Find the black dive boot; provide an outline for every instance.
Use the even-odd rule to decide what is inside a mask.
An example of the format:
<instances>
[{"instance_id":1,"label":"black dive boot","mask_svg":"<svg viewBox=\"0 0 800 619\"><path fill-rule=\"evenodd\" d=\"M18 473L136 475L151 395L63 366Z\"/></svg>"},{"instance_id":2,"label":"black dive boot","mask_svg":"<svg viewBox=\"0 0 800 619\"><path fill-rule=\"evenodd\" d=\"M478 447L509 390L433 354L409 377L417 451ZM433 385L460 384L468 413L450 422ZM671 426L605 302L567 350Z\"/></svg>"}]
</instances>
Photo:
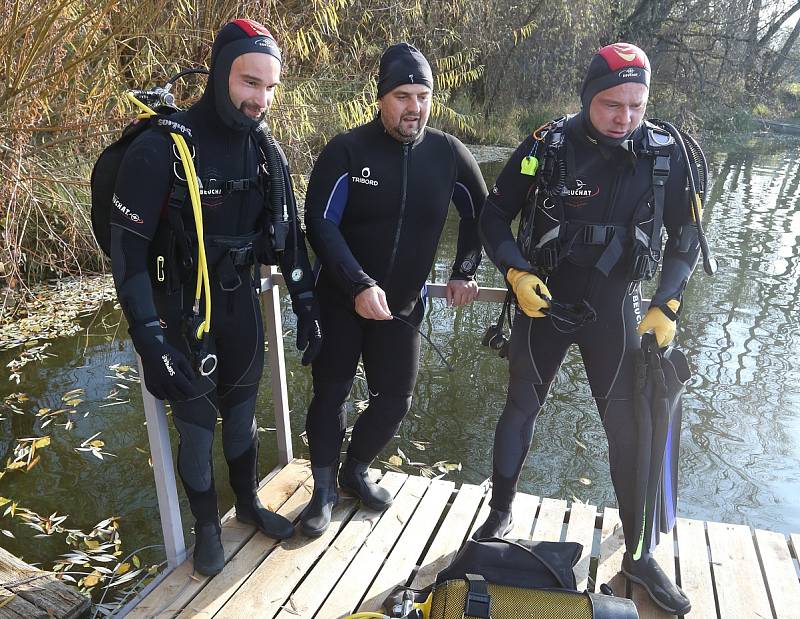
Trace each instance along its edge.
<instances>
[{"instance_id":1,"label":"black dive boot","mask_svg":"<svg viewBox=\"0 0 800 619\"><path fill-rule=\"evenodd\" d=\"M230 484L236 495L236 518L241 522L254 525L263 533L269 537L280 540L291 537L294 533L294 528L292 523L284 517L265 508L260 501L257 495L258 478L257 473L257 443L255 443L237 458L228 461Z\"/></svg>"},{"instance_id":2,"label":"black dive boot","mask_svg":"<svg viewBox=\"0 0 800 619\"><path fill-rule=\"evenodd\" d=\"M213 576L221 572L225 565L224 550L221 541L221 528L219 520L215 522L196 522L194 527L195 531L195 543L193 557L194 569L199 573L206 576Z\"/></svg>"},{"instance_id":3,"label":"black dive boot","mask_svg":"<svg viewBox=\"0 0 800 619\"><path fill-rule=\"evenodd\" d=\"M671 614L684 615L690 611L692 605L685 593L665 574L651 554L643 554L639 560L633 561L628 551L623 555L622 571L631 581L642 585L655 603Z\"/></svg>"},{"instance_id":4,"label":"black dive boot","mask_svg":"<svg viewBox=\"0 0 800 619\"><path fill-rule=\"evenodd\" d=\"M473 534L472 539L477 540L491 538L502 538L510 532L513 524L513 520L511 511L502 511L491 507L490 512L485 521Z\"/></svg>"},{"instance_id":5,"label":"black dive boot","mask_svg":"<svg viewBox=\"0 0 800 619\"><path fill-rule=\"evenodd\" d=\"M332 511L338 502L338 496L336 480L336 473L339 465L338 460L333 464L326 467L312 467L312 472L314 483L313 493L310 501L301 514L301 525L303 533L310 537L319 537L328 527L331 519Z\"/></svg>"},{"instance_id":6,"label":"black dive boot","mask_svg":"<svg viewBox=\"0 0 800 619\"><path fill-rule=\"evenodd\" d=\"M367 472L369 464L361 462L348 455L339 472L338 479L340 489L359 498L364 505L371 509L378 511L384 511L391 505L393 500L391 495L386 489L382 488L369 479Z\"/></svg>"},{"instance_id":7,"label":"black dive boot","mask_svg":"<svg viewBox=\"0 0 800 619\"><path fill-rule=\"evenodd\" d=\"M195 543L193 555L194 567L197 572L206 576L213 576L221 572L225 563L224 552L220 537L221 533L221 528L217 505L217 499L212 471L212 478L210 490L199 492L193 489L184 482L184 488L188 497L191 511L196 519L195 526Z\"/></svg>"}]
</instances>

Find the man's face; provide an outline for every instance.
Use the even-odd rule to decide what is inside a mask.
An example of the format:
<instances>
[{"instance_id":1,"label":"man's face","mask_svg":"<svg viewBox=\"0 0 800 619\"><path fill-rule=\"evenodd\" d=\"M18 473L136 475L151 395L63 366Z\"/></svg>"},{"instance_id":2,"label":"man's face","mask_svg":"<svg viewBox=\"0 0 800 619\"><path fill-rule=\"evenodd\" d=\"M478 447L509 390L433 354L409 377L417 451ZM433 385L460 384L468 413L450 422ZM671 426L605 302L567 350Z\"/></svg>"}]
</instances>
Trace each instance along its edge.
<instances>
[{"instance_id":1,"label":"man's face","mask_svg":"<svg viewBox=\"0 0 800 619\"><path fill-rule=\"evenodd\" d=\"M234 106L248 117L254 120L260 120L264 118L272 103L276 87L280 81L280 62L273 56L266 54L253 52L244 54L235 58L232 64L229 76L229 97Z\"/></svg>"},{"instance_id":2,"label":"man's face","mask_svg":"<svg viewBox=\"0 0 800 619\"><path fill-rule=\"evenodd\" d=\"M642 83L626 83L599 92L591 101L589 112L589 118L592 125L598 132L607 137L614 139L621 139L627 137L640 123L645 112L648 99L648 88Z\"/></svg>"},{"instance_id":3,"label":"man's face","mask_svg":"<svg viewBox=\"0 0 800 619\"><path fill-rule=\"evenodd\" d=\"M381 113L380 117L387 132L395 139L404 143L413 141L425 127L429 118L432 92L429 87L419 84L409 84L396 87L378 100L378 106Z\"/></svg>"}]
</instances>

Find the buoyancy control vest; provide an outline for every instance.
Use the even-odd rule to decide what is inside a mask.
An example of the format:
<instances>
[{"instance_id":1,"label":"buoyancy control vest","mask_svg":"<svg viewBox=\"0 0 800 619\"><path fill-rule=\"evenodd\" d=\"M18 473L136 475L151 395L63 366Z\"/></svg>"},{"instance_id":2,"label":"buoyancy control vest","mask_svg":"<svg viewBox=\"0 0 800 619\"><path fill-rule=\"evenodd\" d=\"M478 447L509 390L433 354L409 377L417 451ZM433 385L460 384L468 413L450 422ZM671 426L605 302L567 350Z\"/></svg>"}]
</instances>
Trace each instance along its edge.
<instances>
[{"instance_id":1,"label":"buoyancy control vest","mask_svg":"<svg viewBox=\"0 0 800 619\"><path fill-rule=\"evenodd\" d=\"M575 163L571 145L567 143L567 122L572 117L562 117L543 126L534 133L535 140L529 155L522 160L522 173L539 177L524 209L518 242L522 253L535 269L543 275L549 275L564 261L583 246L603 248L598 258L593 266L606 276L625 254L627 244L630 254L629 280L636 281L651 279L655 274L662 256L662 230L666 183L670 168L670 157L676 142L670 133L653 122L645 121L641 130L622 145L637 159L647 158L651 161L652 205L644 203L634 213L630 222L595 223L567 218L564 198L588 195L592 191L574 177Z\"/></svg>"},{"instance_id":2,"label":"buoyancy control vest","mask_svg":"<svg viewBox=\"0 0 800 619\"><path fill-rule=\"evenodd\" d=\"M259 191L264 197L265 210L259 233L239 237L206 235L209 265L213 266L223 290L231 290L240 284L239 270L253 265L257 259L266 264L277 264L279 255L288 247L297 256L300 239L290 235L291 222L296 216L294 201L287 196L288 181L280 152L274 139L262 125L253 133L262 159L257 177L205 180L200 188L200 196L222 196L234 192ZM116 203L114 191L120 167L128 149L135 139L149 129L166 134L177 133L187 141L193 159L197 160L197 149L194 143L192 130L184 120L175 116L180 111L171 98L164 100L168 89L156 88L149 91L135 91L136 98L153 105L157 114L146 118L138 118L125 127L117 140L102 151L93 168L91 178L91 220L94 235L102 251L110 258L110 225L112 208L125 209L124 205ZM160 227L152 241L148 261L151 280L155 286L164 286L171 291L184 282L196 267L197 240L191 226L186 225L189 200L189 190L178 151L173 147L173 170L165 212L168 225Z\"/></svg>"}]
</instances>

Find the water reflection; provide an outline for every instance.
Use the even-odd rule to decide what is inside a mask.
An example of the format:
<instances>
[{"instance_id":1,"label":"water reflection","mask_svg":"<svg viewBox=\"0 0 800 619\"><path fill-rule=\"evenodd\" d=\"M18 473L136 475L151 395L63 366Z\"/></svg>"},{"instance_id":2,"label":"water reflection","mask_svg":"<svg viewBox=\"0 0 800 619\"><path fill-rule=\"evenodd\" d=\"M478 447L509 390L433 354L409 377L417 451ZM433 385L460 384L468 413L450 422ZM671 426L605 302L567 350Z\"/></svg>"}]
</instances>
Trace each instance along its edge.
<instances>
[{"instance_id":1,"label":"water reflection","mask_svg":"<svg viewBox=\"0 0 800 619\"><path fill-rule=\"evenodd\" d=\"M796 144L765 142L715 153L712 159L712 186L705 216L709 238L721 265L717 277L708 279L699 269L688 286L678 342L689 358L695 374L686 397L682 441L680 513L685 516L738 523L787 532L800 532L800 414L800 363L798 359L798 236L800 232L800 164L796 159ZM18 438L50 433L54 443L41 452L41 462L27 474L14 472L3 477L0 492L43 514L70 513L69 526L88 528L109 515L120 515L126 552L161 540L140 395L133 384L126 404L100 408L115 382L107 368L114 363L134 364L134 354L123 328L96 322L85 336L61 339L52 345L55 357L23 369L21 387L4 386L1 395L20 390L30 395L25 411L59 407L62 393L79 386L87 390L70 432L53 424L42 430L31 416L12 415L0 428ZM485 327L496 319L499 305L482 303L454 312L435 299L422 327L448 356L454 371L450 373L432 349L423 343L423 358L412 410L395 441L380 458L386 461L399 445L411 461L431 463L443 460L462 463L462 471L448 474L458 482L480 483L490 475L493 431L505 401L507 363L479 344ZM616 503L608 473L605 439L576 349L572 351L556 381L552 396L537 423L536 436L521 479L521 490L539 495L582 500L602 506ZM295 456L309 455L301 435L311 391L310 376L294 350L293 317L287 302L283 306ZM4 520L0 528L13 528L19 539L2 538L3 546L31 561L47 562L67 549L57 540L32 538ZM269 380L265 376L258 399L262 473L276 465ZM431 278L445 282L455 250L457 219L451 216ZM101 461L73 448L99 431L113 457ZM215 453L222 507L229 507L233 498L224 481L224 461L218 440ZM503 281L487 260L478 273L482 284L501 286ZM500 164L484 167L489 182L498 173ZM364 398L364 385L357 383L354 399ZM191 524L184 501L184 522ZM0 355L5 364L13 352ZM0 437L0 446L11 437Z\"/></svg>"}]
</instances>

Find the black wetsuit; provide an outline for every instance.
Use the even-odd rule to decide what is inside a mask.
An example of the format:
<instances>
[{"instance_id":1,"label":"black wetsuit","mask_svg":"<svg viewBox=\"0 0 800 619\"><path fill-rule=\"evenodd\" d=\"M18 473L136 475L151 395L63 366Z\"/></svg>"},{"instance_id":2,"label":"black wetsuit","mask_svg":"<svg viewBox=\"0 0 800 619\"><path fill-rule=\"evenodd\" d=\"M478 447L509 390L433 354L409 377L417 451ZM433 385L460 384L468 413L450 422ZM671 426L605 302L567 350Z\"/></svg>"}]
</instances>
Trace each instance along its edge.
<instances>
[{"instance_id":1,"label":"black wetsuit","mask_svg":"<svg viewBox=\"0 0 800 619\"><path fill-rule=\"evenodd\" d=\"M633 220L648 233L652 228L653 203L653 157L634 154L624 148L604 146L589 140L580 114L566 121L566 141L559 151L567 166L568 188L559 198L537 198L533 247L563 214L561 251L566 255L550 275L540 272L554 300L566 304L590 303L597 319L579 326L551 318L530 318L517 308L515 313L509 351L510 375L506 405L497 425L494 442L492 507L502 511L510 510L519 476L530 446L536 418L569 346L577 343L608 439L611 473L624 525L633 519L636 426L632 406L634 376L631 351L640 347L640 338L635 331L642 314L640 284L632 282ZM516 150L500 174L482 212L480 227L487 253L504 274L511 268L536 272L511 235L510 223L533 195L534 177L520 173L523 158L532 151L533 137L528 137ZM666 186L663 222L669 236L664 251L661 278L651 304L660 306L670 299L679 300L700 253L686 190L686 167L677 147L671 148L670 171ZM605 275L597 266L614 234L621 242L619 258ZM616 228L604 238L586 233L592 224L605 224ZM636 145L643 137L644 125L631 136ZM635 536L635 527L626 525L626 535ZM636 548L636 540L628 540L628 548Z\"/></svg>"},{"instance_id":2,"label":"black wetsuit","mask_svg":"<svg viewBox=\"0 0 800 619\"><path fill-rule=\"evenodd\" d=\"M456 261L451 278L472 279L481 256L476 220L487 191L475 159L455 137L427 127L414 143L402 144L387 134L380 118L333 138L319 156L310 179L306 203L306 220L310 242L321 263L316 290L320 302L322 328L326 335L320 354L313 364L314 396L307 415L307 432L313 466L328 466L338 459L347 421L344 404L352 386L359 357L363 358L370 395L368 408L357 417L348 453L361 462L370 462L390 440L410 406L418 367L419 333L399 320L381 321L362 319L354 310L354 296L376 282L385 292L391 312L418 326L422 321L425 303L424 285L431 268L451 199L461 215Z\"/></svg>"},{"instance_id":3,"label":"black wetsuit","mask_svg":"<svg viewBox=\"0 0 800 619\"><path fill-rule=\"evenodd\" d=\"M197 174L202 184L201 195L206 249L209 263L212 310L209 351L218 356L218 366L210 377L216 388L194 399L171 402L174 420L180 435L178 470L195 516L200 522L215 521L217 512L211 456L214 428L219 415L222 419L223 445L232 487L239 498L253 492L258 480L256 466L257 441L254 414L258 386L264 364L264 338L258 294L259 281L253 267L256 262L273 262L264 242L265 215L263 158L249 129L235 131L221 122L208 89L202 99L188 110L168 117L191 128ZM118 176L112 226L112 260L114 277L123 311L132 327L161 319L164 335L171 346L189 357L190 351L182 331L184 317L191 311L195 290L195 267L180 269L180 251L176 248L166 270L171 276L159 283L147 255L174 231L167 220L166 205L175 172L183 173L168 134L150 129L137 138L128 149ZM304 268L305 277L297 283L286 277L293 297L313 289L313 279L298 221L294 221L288 244L295 238L299 241L298 264L291 250L283 252L280 262L283 273L291 273L296 266ZM188 201L181 213L193 253L196 257L196 235L191 207ZM289 173L283 157L283 178L289 184ZM245 246L245 250L230 252L228 245ZM246 250L249 241L254 241L252 250ZM289 185L288 198L294 200ZM200 316L206 304L201 301Z\"/></svg>"}]
</instances>

